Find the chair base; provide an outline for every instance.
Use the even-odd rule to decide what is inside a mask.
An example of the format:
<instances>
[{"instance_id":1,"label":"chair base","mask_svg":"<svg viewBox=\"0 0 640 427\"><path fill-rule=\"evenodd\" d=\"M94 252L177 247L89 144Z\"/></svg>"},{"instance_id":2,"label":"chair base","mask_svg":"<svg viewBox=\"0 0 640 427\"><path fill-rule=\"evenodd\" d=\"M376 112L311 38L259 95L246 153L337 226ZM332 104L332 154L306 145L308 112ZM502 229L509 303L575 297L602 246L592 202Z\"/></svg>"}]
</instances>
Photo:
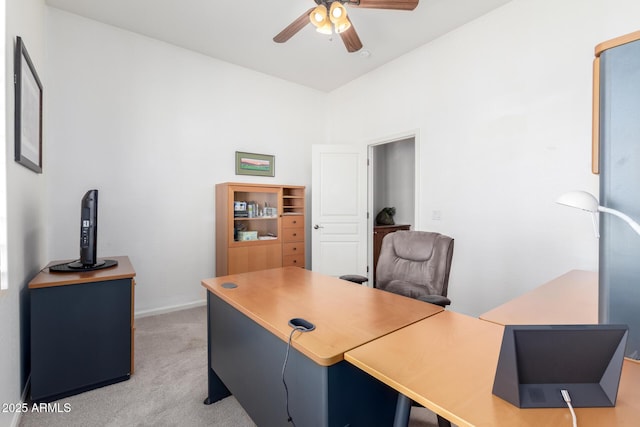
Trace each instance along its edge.
<instances>
[{"instance_id":1,"label":"chair base","mask_svg":"<svg viewBox=\"0 0 640 427\"><path fill-rule=\"evenodd\" d=\"M411 407L423 407L423 406L412 400L407 397L401 393L398 393L396 408L393 427L407 427L410 417ZM451 427L451 422L437 414L436 415L437 417L438 427Z\"/></svg>"}]
</instances>

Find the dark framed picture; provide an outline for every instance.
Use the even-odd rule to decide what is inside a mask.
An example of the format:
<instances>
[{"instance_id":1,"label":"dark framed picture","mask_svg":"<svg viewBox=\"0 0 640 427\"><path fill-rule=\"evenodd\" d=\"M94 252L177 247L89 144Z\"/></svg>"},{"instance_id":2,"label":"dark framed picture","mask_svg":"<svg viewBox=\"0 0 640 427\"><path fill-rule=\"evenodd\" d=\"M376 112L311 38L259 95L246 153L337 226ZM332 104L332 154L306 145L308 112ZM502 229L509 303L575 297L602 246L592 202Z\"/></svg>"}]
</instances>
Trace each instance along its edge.
<instances>
[{"instance_id":1,"label":"dark framed picture","mask_svg":"<svg viewBox=\"0 0 640 427\"><path fill-rule=\"evenodd\" d=\"M236 175L270 176L271 177L275 176L275 156L271 155L241 152L236 152Z\"/></svg>"},{"instance_id":2,"label":"dark framed picture","mask_svg":"<svg viewBox=\"0 0 640 427\"><path fill-rule=\"evenodd\" d=\"M43 92L42 85L21 37L17 38L14 68L15 80L15 161L37 173L42 173L42 128Z\"/></svg>"}]
</instances>

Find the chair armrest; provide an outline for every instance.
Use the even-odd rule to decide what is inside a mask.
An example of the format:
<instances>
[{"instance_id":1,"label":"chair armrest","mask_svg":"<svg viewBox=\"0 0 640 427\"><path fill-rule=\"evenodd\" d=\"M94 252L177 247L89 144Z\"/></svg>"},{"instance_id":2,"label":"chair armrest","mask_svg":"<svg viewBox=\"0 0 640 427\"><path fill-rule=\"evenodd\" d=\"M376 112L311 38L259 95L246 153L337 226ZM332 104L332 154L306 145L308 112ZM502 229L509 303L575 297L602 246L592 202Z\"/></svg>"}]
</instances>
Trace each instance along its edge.
<instances>
[{"instance_id":1,"label":"chair armrest","mask_svg":"<svg viewBox=\"0 0 640 427\"><path fill-rule=\"evenodd\" d=\"M444 307L450 304L451 304L451 300L446 297L439 295L425 295L427 296L422 296L418 298L420 300L426 302Z\"/></svg>"},{"instance_id":2,"label":"chair armrest","mask_svg":"<svg viewBox=\"0 0 640 427\"><path fill-rule=\"evenodd\" d=\"M368 278L360 275L343 275L338 277L341 279L355 283L361 284L368 281Z\"/></svg>"}]
</instances>

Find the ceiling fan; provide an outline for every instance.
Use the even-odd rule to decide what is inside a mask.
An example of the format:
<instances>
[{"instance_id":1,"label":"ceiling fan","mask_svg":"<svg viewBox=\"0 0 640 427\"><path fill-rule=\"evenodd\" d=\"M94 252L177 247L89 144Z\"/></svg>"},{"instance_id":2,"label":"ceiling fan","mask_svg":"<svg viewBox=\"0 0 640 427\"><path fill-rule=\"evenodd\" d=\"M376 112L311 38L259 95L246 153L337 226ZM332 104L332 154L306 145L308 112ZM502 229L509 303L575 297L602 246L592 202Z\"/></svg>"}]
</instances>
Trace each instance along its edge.
<instances>
[{"instance_id":1,"label":"ceiling fan","mask_svg":"<svg viewBox=\"0 0 640 427\"><path fill-rule=\"evenodd\" d=\"M339 34L349 52L356 52L362 48L362 44L348 16L344 6L345 4L351 7L364 8L402 10L412 10L416 8L419 0L314 0L317 6L310 8L273 38L276 43L284 43L308 24L312 23L318 32L331 35L334 31Z\"/></svg>"}]
</instances>

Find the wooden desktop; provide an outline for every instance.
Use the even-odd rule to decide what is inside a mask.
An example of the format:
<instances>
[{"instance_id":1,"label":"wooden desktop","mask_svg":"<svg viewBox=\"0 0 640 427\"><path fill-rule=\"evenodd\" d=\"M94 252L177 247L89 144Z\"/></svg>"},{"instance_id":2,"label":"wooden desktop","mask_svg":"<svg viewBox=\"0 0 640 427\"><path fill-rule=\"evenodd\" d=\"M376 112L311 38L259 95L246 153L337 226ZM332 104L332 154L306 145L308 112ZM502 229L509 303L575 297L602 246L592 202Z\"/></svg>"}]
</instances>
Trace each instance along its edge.
<instances>
[{"instance_id":1,"label":"wooden desktop","mask_svg":"<svg viewBox=\"0 0 640 427\"><path fill-rule=\"evenodd\" d=\"M598 272L579 270L573 270L548 282L481 315L481 319L502 325L516 324L598 324Z\"/></svg>"},{"instance_id":2,"label":"wooden desktop","mask_svg":"<svg viewBox=\"0 0 640 427\"><path fill-rule=\"evenodd\" d=\"M551 324L557 321L568 324L587 323L594 318L594 301L597 301L596 273L578 271L569 273L525 295L482 315L479 319L448 311L435 315L345 353L345 360L353 364L401 393L399 401L399 414L407 413L408 398L416 401L459 426L571 426L571 416L568 409L520 409L492 394L493 383L504 326L499 322L507 320L510 324L541 323ZM616 406L605 408L576 408L578 426L636 426L640 417L640 363L626 359L623 365ZM406 420L396 416L396 425L406 425Z\"/></svg>"},{"instance_id":3,"label":"wooden desktop","mask_svg":"<svg viewBox=\"0 0 640 427\"><path fill-rule=\"evenodd\" d=\"M226 276L205 280L201 283L207 289L209 354L208 359L209 389L206 403L211 403L232 393L257 425L287 426L286 401L281 375L288 342L292 329L288 323L291 318L303 318L315 324L316 330L306 333L295 332L292 336L291 347L286 370L291 414L297 425L382 425L392 423L397 393L345 361L345 352L442 311L441 307L294 267L287 267Z\"/></svg>"}]
</instances>

